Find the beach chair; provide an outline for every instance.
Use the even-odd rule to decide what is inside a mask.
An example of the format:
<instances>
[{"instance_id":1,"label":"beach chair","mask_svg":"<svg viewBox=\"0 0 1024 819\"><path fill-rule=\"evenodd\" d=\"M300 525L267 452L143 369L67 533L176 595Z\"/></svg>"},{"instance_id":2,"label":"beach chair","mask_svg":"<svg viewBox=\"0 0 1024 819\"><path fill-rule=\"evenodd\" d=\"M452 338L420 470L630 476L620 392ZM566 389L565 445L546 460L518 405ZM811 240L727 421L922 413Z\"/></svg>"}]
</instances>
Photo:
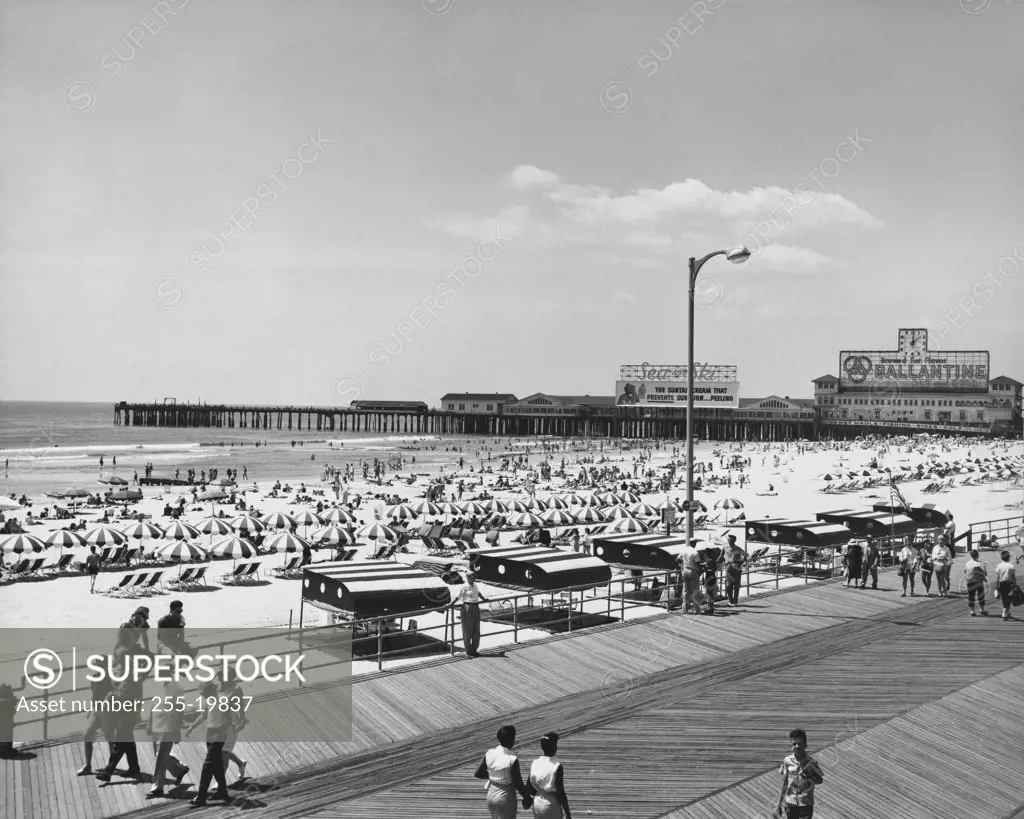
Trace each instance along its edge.
<instances>
[{"instance_id":1,"label":"beach chair","mask_svg":"<svg viewBox=\"0 0 1024 819\"><path fill-rule=\"evenodd\" d=\"M186 583L181 585L183 588L196 589L201 582L203 586L207 586L206 578L207 566L201 566L196 569L194 574Z\"/></svg>"},{"instance_id":2,"label":"beach chair","mask_svg":"<svg viewBox=\"0 0 1024 819\"><path fill-rule=\"evenodd\" d=\"M232 572L222 575L221 581L226 584L231 585L238 582L240 578L244 576L249 567L250 563L240 563L235 566Z\"/></svg>"},{"instance_id":3,"label":"beach chair","mask_svg":"<svg viewBox=\"0 0 1024 819\"><path fill-rule=\"evenodd\" d=\"M163 573L163 571L155 571L145 583L140 583L136 588L136 594L148 596L155 594L161 594L165 593L160 584Z\"/></svg>"},{"instance_id":4,"label":"beach chair","mask_svg":"<svg viewBox=\"0 0 1024 819\"><path fill-rule=\"evenodd\" d=\"M258 572L261 562L254 562L249 565L246 570L236 581L237 584L244 584L253 583L260 580Z\"/></svg>"},{"instance_id":5,"label":"beach chair","mask_svg":"<svg viewBox=\"0 0 1024 819\"><path fill-rule=\"evenodd\" d=\"M275 568L271 570L275 576L280 578L287 577L297 568L300 558L298 557L291 557L285 565Z\"/></svg>"},{"instance_id":6,"label":"beach chair","mask_svg":"<svg viewBox=\"0 0 1024 819\"><path fill-rule=\"evenodd\" d=\"M73 554L68 554L64 555L61 555L58 562L47 567L47 569L52 575L68 573L73 572L72 564L73 558Z\"/></svg>"},{"instance_id":7,"label":"beach chair","mask_svg":"<svg viewBox=\"0 0 1024 819\"><path fill-rule=\"evenodd\" d=\"M35 576L39 577L43 576L42 572L47 558L32 558L27 561L27 564L21 573L20 577L23 578L31 576Z\"/></svg>"},{"instance_id":8,"label":"beach chair","mask_svg":"<svg viewBox=\"0 0 1024 819\"><path fill-rule=\"evenodd\" d=\"M181 588L190 584L198 570L195 568L186 568L179 576L168 581L166 585L170 588Z\"/></svg>"},{"instance_id":9,"label":"beach chair","mask_svg":"<svg viewBox=\"0 0 1024 819\"><path fill-rule=\"evenodd\" d=\"M345 549L340 559L342 562L346 561L350 561L356 555L358 551L357 549Z\"/></svg>"},{"instance_id":10,"label":"beach chair","mask_svg":"<svg viewBox=\"0 0 1024 819\"><path fill-rule=\"evenodd\" d=\"M100 593L110 596L123 596L123 594L133 583L135 581L136 575L132 574L124 574L121 578L119 583Z\"/></svg>"},{"instance_id":11,"label":"beach chair","mask_svg":"<svg viewBox=\"0 0 1024 819\"><path fill-rule=\"evenodd\" d=\"M6 569L5 581L12 581L18 579L31 564L30 560L25 559L12 564Z\"/></svg>"},{"instance_id":12,"label":"beach chair","mask_svg":"<svg viewBox=\"0 0 1024 819\"><path fill-rule=\"evenodd\" d=\"M134 580L122 591L120 596L129 597L139 597L145 585L148 581L151 573L147 572L143 572L138 574L134 575Z\"/></svg>"}]
</instances>

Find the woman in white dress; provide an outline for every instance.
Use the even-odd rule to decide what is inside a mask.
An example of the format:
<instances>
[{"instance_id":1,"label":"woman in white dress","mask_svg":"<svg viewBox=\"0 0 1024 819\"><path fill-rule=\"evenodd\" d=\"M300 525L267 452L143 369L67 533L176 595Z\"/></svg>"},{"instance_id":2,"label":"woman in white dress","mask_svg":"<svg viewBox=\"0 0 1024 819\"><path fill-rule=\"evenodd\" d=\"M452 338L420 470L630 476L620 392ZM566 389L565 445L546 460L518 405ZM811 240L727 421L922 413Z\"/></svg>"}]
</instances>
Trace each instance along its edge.
<instances>
[{"instance_id":1,"label":"woman in white dress","mask_svg":"<svg viewBox=\"0 0 1024 819\"><path fill-rule=\"evenodd\" d=\"M499 745L487 751L475 774L477 779L488 779L487 792L487 803L491 819L516 819L518 810L517 793L522 797L524 808L528 808L532 800L525 784L522 780L518 757L512 753L516 738L516 731L513 725L502 726L497 733Z\"/></svg>"},{"instance_id":2,"label":"woman in white dress","mask_svg":"<svg viewBox=\"0 0 1024 819\"><path fill-rule=\"evenodd\" d=\"M533 810L535 819L572 819L571 813L564 786L562 765L554 760L557 751L558 733L547 733L541 740L542 756L532 763L529 779L530 792L533 796Z\"/></svg>"}]
</instances>

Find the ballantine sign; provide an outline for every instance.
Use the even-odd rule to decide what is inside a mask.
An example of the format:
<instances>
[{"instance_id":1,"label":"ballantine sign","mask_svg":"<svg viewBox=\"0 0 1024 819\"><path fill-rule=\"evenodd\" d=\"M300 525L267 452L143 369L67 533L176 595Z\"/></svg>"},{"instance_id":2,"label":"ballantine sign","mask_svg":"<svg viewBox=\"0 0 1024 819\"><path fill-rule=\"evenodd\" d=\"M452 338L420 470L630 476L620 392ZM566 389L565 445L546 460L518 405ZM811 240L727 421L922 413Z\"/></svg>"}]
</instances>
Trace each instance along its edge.
<instances>
[{"instance_id":1,"label":"ballantine sign","mask_svg":"<svg viewBox=\"0 0 1024 819\"><path fill-rule=\"evenodd\" d=\"M687 377L687 365L660 365L644 362L639 365L621 365L619 379L623 381L685 381ZM694 380L704 382L724 382L733 383L738 381L737 367L733 365L714 365L694 362Z\"/></svg>"},{"instance_id":2,"label":"ballantine sign","mask_svg":"<svg viewBox=\"0 0 1024 819\"><path fill-rule=\"evenodd\" d=\"M901 329L899 333L899 349L895 351L845 351L840 353L840 386L842 391L877 390L893 396L899 392L988 392L989 353L981 351L957 352L941 352L927 350L927 331L922 329Z\"/></svg>"}]
</instances>

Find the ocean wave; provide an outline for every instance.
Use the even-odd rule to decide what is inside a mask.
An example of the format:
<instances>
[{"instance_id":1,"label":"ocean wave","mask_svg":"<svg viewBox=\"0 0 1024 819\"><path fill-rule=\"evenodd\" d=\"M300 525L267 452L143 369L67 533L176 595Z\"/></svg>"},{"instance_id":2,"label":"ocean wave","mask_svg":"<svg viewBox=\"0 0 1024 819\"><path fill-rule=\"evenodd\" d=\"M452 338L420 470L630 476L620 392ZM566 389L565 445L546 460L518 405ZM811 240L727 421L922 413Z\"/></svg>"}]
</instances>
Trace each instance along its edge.
<instances>
[{"instance_id":1,"label":"ocean wave","mask_svg":"<svg viewBox=\"0 0 1024 819\"><path fill-rule=\"evenodd\" d=\"M96 452L100 454L137 451L158 452L164 451L168 452L189 450L201 447L200 442L189 442L185 443L161 444L101 444L74 446L75 445L63 446L57 445L53 446L0 449L0 457L10 454L60 451L65 452Z\"/></svg>"}]
</instances>

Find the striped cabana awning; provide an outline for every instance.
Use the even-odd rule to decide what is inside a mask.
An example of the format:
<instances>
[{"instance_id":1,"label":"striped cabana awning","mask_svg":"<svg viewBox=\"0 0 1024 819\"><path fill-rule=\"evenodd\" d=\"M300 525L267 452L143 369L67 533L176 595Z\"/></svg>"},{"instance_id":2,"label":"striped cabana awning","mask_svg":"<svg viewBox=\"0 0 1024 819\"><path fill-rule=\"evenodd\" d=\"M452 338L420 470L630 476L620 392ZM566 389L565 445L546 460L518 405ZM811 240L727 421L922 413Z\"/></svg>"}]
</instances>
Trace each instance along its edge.
<instances>
[{"instance_id":1,"label":"striped cabana awning","mask_svg":"<svg viewBox=\"0 0 1024 819\"><path fill-rule=\"evenodd\" d=\"M302 600L322 609L343 614L355 620L377 617L392 617L400 614L444 609L451 601L450 587L437 575L418 568L389 561L356 561L318 564L314 567L303 569Z\"/></svg>"},{"instance_id":2,"label":"striped cabana awning","mask_svg":"<svg viewBox=\"0 0 1024 819\"><path fill-rule=\"evenodd\" d=\"M854 537L852 531L841 524L817 521L800 520L768 519L768 520L745 521L746 537L748 543L768 543L810 548L827 548L845 544Z\"/></svg>"},{"instance_id":3,"label":"striped cabana awning","mask_svg":"<svg viewBox=\"0 0 1024 819\"><path fill-rule=\"evenodd\" d=\"M655 569L671 571L677 569L677 559L686 543L685 534L677 534L667 535L663 532L657 533L627 534L599 536L593 539L594 554L609 564L631 568ZM697 546L701 541L692 537L691 543Z\"/></svg>"},{"instance_id":4,"label":"striped cabana awning","mask_svg":"<svg viewBox=\"0 0 1024 819\"><path fill-rule=\"evenodd\" d=\"M517 546L513 547L469 551L468 556L479 581L500 586L528 590L550 590L578 586L607 583L611 578L611 568L599 558L547 547Z\"/></svg>"},{"instance_id":5,"label":"striped cabana awning","mask_svg":"<svg viewBox=\"0 0 1024 819\"><path fill-rule=\"evenodd\" d=\"M920 528L931 528L944 527L948 521L948 517L933 504L925 504L911 507L909 511L902 507L896 507L883 503L876 503L873 507L873 511L888 514L894 512L898 515L905 515L917 523Z\"/></svg>"},{"instance_id":6,"label":"striped cabana awning","mask_svg":"<svg viewBox=\"0 0 1024 819\"><path fill-rule=\"evenodd\" d=\"M849 529L857 538L869 537L876 538L892 536L914 535L919 525L909 517L899 514L894 515L885 512L869 511L850 512L845 509L837 512L818 513L817 517L819 521L842 525Z\"/></svg>"}]
</instances>

